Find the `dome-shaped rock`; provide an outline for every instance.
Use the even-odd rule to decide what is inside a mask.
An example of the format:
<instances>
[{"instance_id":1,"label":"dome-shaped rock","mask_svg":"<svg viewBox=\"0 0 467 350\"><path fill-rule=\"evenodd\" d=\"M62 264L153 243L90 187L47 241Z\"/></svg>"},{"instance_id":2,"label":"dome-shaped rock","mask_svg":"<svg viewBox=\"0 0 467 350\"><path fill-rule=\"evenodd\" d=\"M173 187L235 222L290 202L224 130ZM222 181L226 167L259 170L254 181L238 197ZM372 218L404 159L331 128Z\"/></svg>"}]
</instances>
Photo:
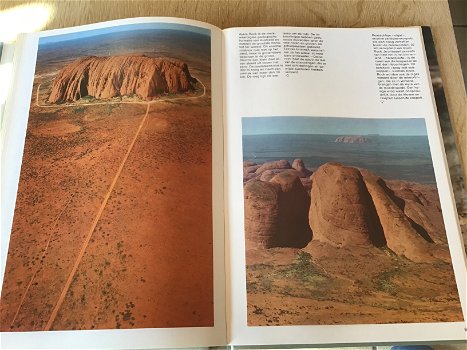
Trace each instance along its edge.
<instances>
[{"instance_id":1,"label":"dome-shaped rock","mask_svg":"<svg viewBox=\"0 0 467 350\"><path fill-rule=\"evenodd\" d=\"M314 238L337 246L354 245L372 245L383 246L385 242L382 230L377 213L360 171L356 168L344 166L337 163L326 163L318 168L312 176L311 197L311 204L309 218Z\"/></svg>"},{"instance_id":2,"label":"dome-shaped rock","mask_svg":"<svg viewBox=\"0 0 467 350\"><path fill-rule=\"evenodd\" d=\"M130 96L135 95L142 99L150 100L161 94L172 93L180 93L195 89L193 85L197 80L190 75L187 64L173 59L149 57L142 55L137 56L127 55L107 56L103 57L91 56L81 58L65 66L54 79L48 101L50 103L72 102L86 96L92 96L99 99L111 98L121 96Z\"/></svg>"},{"instance_id":3,"label":"dome-shaped rock","mask_svg":"<svg viewBox=\"0 0 467 350\"><path fill-rule=\"evenodd\" d=\"M312 175L312 171L308 170L305 166L303 160L299 159L295 159L292 164L292 168L296 170L301 178L308 178Z\"/></svg>"}]
</instances>

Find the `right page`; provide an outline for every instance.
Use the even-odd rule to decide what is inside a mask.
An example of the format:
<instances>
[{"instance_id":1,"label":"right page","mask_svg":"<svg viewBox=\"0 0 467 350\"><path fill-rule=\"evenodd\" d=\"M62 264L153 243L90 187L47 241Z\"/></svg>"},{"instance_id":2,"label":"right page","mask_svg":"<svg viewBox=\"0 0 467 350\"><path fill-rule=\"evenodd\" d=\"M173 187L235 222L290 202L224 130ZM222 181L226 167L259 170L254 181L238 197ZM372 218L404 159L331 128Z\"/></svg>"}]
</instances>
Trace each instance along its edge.
<instances>
[{"instance_id":1,"label":"right page","mask_svg":"<svg viewBox=\"0 0 467 350\"><path fill-rule=\"evenodd\" d=\"M224 31L225 81L224 110L225 114L226 192L228 275L228 308L229 336L232 344L326 344L466 339L466 261L428 70L420 28L387 28L345 29L272 27L268 28L237 28Z\"/></svg>"}]
</instances>

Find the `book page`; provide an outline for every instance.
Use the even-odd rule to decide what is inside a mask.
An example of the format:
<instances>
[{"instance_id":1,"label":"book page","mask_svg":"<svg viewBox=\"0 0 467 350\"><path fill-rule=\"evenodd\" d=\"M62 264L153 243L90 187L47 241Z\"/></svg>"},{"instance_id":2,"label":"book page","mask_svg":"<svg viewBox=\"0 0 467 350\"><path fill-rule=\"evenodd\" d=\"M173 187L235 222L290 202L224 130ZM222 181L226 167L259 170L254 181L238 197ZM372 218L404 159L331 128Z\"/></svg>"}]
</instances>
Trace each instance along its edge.
<instances>
[{"instance_id":1,"label":"book page","mask_svg":"<svg viewBox=\"0 0 467 350\"><path fill-rule=\"evenodd\" d=\"M200 22L167 18L139 18L46 32L24 36L15 55L15 95L7 102L4 127L5 142L2 157L2 204L1 269L2 275L0 333L2 346L9 348L143 348L221 345L226 343L224 274L222 94L221 75L221 30Z\"/></svg>"},{"instance_id":2,"label":"book page","mask_svg":"<svg viewBox=\"0 0 467 350\"><path fill-rule=\"evenodd\" d=\"M2 76L2 80L0 82L0 131L2 123L5 104L8 95L10 91L10 85L12 78L12 66L14 50L14 43L4 43L0 42L0 75Z\"/></svg>"},{"instance_id":3,"label":"book page","mask_svg":"<svg viewBox=\"0 0 467 350\"><path fill-rule=\"evenodd\" d=\"M390 29L343 29L270 27L224 30L226 155L227 243L229 254L229 340L234 344L337 344L466 339L466 261L424 52L420 28Z\"/></svg>"}]
</instances>

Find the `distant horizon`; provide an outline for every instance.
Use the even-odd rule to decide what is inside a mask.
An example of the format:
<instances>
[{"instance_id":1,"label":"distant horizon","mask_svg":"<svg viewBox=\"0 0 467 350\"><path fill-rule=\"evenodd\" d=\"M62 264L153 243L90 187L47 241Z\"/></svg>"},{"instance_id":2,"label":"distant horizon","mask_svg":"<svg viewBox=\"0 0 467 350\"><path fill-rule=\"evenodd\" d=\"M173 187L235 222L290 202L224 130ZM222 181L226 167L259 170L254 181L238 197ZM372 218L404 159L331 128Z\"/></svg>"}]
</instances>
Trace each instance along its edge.
<instances>
[{"instance_id":1,"label":"distant horizon","mask_svg":"<svg viewBox=\"0 0 467 350\"><path fill-rule=\"evenodd\" d=\"M331 135L354 136L379 135L380 136L427 136L425 121L423 118L353 118L331 117L312 117L290 116L279 116L275 117L242 117L242 131L243 136L252 135L297 134L307 135Z\"/></svg>"},{"instance_id":2,"label":"distant horizon","mask_svg":"<svg viewBox=\"0 0 467 350\"><path fill-rule=\"evenodd\" d=\"M271 135L329 135L350 136L385 136L392 137L390 136L416 137L426 137L426 135L420 134L404 134L399 135L389 134L371 133L365 134L361 133L357 134L343 133L307 133L279 132L277 133L269 133L247 134L243 134L243 136L250 136Z\"/></svg>"},{"instance_id":3,"label":"distant horizon","mask_svg":"<svg viewBox=\"0 0 467 350\"><path fill-rule=\"evenodd\" d=\"M202 35L210 37L211 33L209 29L184 24L172 23L163 23L159 22L157 23L139 23L122 25L118 25L110 27L80 31L76 32L42 37L39 40L39 45L46 45L72 41L82 39L107 35L121 33L128 33L155 30L153 31L170 30L179 31Z\"/></svg>"}]
</instances>

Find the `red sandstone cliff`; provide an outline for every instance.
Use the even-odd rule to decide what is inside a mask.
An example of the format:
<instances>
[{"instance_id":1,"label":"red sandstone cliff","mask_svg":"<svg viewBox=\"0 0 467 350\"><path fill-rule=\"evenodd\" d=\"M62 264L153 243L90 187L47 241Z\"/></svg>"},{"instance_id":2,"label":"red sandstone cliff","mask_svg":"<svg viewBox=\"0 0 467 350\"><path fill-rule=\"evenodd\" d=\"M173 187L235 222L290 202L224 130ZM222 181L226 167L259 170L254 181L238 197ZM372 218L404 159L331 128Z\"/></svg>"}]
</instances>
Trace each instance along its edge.
<instances>
[{"instance_id":1,"label":"red sandstone cliff","mask_svg":"<svg viewBox=\"0 0 467 350\"><path fill-rule=\"evenodd\" d=\"M81 58L65 66L54 79L50 95L48 99L48 103L56 103L76 101L85 96L91 96L101 99L123 96L137 95L141 99L149 100L163 93L180 93L195 89L193 85L197 80L190 75L187 64L173 59L148 57L141 55L137 56L124 55L102 57L90 56Z\"/></svg>"},{"instance_id":2,"label":"red sandstone cliff","mask_svg":"<svg viewBox=\"0 0 467 350\"><path fill-rule=\"evenodd\" d=\"M272 177L271 181L262 181L254 179L246 183L244 188L245 220L246 237L250 244L264 248L283 247L290 247L303 248L311 239L311 231L308 225L308 209L310 205L310 199L295 170L285 170Z\"/></svg>"},{"instance_id":3,"label":"red sandstone cliff","mask_svg":"<svg viewBox=\"0 0 467 350\"><path fill-rule=\"evenodd\" d=\"M373 245L380 246L384 245L385 241L378 215L361 173L357 168L343 166L337 163L326 163L318 168L312 177L311 196L311 203L309 217L314 239L329 243L336 246L357 245Z\"/></svg>"},{"instance_id":4,"label":"red sandstone cliff","mask_svg":"<svg viewBox=\"0 0 467 350\"><path fill-rule=\"evenodd\" d=\"M386 181L367 170L350 167L335 163L327 163L319 167L313 174L310 181L311 191L307 192L299 173L296 169L286 169L290 165L285 160L257 165L250 169L247 175L258 175L246 181L244 186L245 206L245 230L246 238L251 247L303 247L311 239L338 247L386 247L396 254L416 262L450 261L446 237L436 188L432 186L395 180ZM246 168L254 166L249 163Z\"/></svg>"},{"instance_id":5,"label":"red sandstone cliff","mask_svg":"<svg viewBox=\"0 0 467 350\"><path fill-rule=\"evenodd\" d=\"M427 214L427 210L422 206L413 212L408 208L407 201L397 195L393 190L389 188L384 180L377 176L366 170L362 172L368 190L371 195L382 225L388 248L398 255L403 256L415 262L429 262L439 260L449 261L449 252L440 248L434 241L428 232L427 228L435 223L439 225L443 223L442 217L440 212L435 216L429 218ZM439 234L445 235L444 229L441 225ZM413 220L411 216L417 218L420 224Z\"/></svg>"}]
</instances>

